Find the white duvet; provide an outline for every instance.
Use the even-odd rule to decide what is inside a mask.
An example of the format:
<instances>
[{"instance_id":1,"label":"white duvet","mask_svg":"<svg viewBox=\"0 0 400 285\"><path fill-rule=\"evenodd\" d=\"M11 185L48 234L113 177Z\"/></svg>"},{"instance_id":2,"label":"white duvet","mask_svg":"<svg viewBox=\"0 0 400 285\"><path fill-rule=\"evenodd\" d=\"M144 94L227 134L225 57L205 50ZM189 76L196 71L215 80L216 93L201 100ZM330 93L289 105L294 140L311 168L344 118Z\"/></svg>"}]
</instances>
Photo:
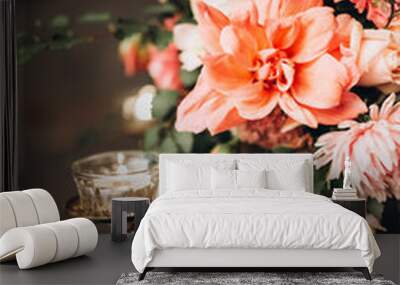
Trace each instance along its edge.
<instances>
[{"instance_id":1,"label":"white duvet","mask_svg":"<svg viewBox=\"0 0 400 285\"><path fill-rule=\"evenodd\" d=\"M155 249L176 248L278 248L325 249L359 249L367 267L372 271L374 260L381 254L367 222L356 214L332 202L327 198L319 195L303 192L253 189L248 191L220 192L217 196L195 191L174 192L165 194L154 201L142 221L134 238L132 246L132 261L136 269L141 273L152 258Z\"/></svg>"}]
</instances>

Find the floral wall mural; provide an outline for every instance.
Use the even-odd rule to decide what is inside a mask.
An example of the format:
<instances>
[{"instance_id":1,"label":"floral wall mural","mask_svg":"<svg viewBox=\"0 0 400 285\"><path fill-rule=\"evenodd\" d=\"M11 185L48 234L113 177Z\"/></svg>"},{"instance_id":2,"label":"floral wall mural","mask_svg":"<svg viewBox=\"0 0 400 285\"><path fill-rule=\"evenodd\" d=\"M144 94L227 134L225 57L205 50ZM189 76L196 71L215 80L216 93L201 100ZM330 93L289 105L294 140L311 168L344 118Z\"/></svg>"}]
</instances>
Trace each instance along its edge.
<instances>
[{"instance_id":1,"label":"floral wall mural","mask_svg":"<svg viewBox=\"0 0 400 285\"><path fill-rule=\"evenodd\" d=\"M166 0L144 6L144 19L125 17L106 12L85 14L78 17L81 26L91 22L104 27L118 43L116 50L125 76L130 79L147 73L148 81L137 88L140 90L122 103L124 116L134 118L136 131L142 141L144 150L158 152L205 152L220 153L243 152L311 152L315 154L315 190L330 197L333 187L341 185L345 157L349 156L353 163L353 184L360 196L368 198L368 219L373 228L380 231L400 232L400 2L395 0L364 1L350 0L236 0L197 0L185 1ZM55 49L68 49L97 40L95 35L77 33L70 26L68 16L57 16L47 32L38 37L34 31L20 37L19 59L21 64L25 64L42 51Z\"/></svg>"}]
</instances>

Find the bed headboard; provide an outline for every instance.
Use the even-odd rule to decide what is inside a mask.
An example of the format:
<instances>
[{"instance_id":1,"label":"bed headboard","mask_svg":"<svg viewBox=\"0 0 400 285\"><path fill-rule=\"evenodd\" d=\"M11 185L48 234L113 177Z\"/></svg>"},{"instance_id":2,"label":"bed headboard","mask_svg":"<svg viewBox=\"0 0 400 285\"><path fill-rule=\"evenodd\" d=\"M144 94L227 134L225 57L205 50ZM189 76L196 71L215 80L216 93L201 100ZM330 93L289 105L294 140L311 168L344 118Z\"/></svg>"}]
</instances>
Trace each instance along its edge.
<instances>
[{"instance_id":1,"label":"bed headboard","mask_svg":"<svg viewBox=\"0 0 400 285\"><path fill-rule=\"evenodd\" d=\"M238 154L196 154L193 153L189 154L160 154L159 159L159 188L158 195L165 193L165 185L167 172L166 169L168 161L177 161L188 160L199 163L203 162L203 164L212 161L225 160L250 159L254 159L261 160L259 159L272 160L289 160L304 161L306 169L306 177L308 186L306 190L308 192L313 193L313 155L309 153L299 154L272 154L268 153L256 154L255 153L249 154L242 153Z\"/></svg>"}]
</instances>

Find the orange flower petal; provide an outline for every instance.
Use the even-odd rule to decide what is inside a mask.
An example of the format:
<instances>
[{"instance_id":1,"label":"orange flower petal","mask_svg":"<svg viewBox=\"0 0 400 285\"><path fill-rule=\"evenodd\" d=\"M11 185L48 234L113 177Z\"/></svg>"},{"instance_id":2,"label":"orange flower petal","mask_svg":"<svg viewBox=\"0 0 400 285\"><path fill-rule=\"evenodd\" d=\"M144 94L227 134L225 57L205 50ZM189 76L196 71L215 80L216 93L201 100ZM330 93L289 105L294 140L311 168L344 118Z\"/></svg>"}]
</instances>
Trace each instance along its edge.
<instances>
[{"instance_id":1,"label":"orange flower petal","mask_svg":"<svg viewBox=\"0 0 400 285\"><path fill-rule=\"evenodd\" d=\"M316 118L317 118L318 122L327 125L335 125L345 120L356 118L359 115L364 113L368 111L366 104L355 94L351 92L347 92L342 95L342 100L340 105L334 108L328 109L319 109L311 108L309 109Z\"/></svg>"},{"instance_id":2,"label":"orange flower petal","mask_svg":"<svg viewBox=\"0 0 400 285\"><path fill-rule=\"evenodd\" d=\"M318 126L318 122L313 114L306 107L302 106L295 101L291 96L286 93L280 96L279 101L279 105L284 112L290 117L296 121L313 128L315 128Z\"/></svg>"},{"instance_id":3,"label":"orange flower petal","mask_svg":"<svg viewBox=\"0 0 400 285\"><path fill-rule=\"evenodd\" d=\"M232 102L227 97L222 94L212 90L204 79L204 72L199 77L198 82L195 87L182 101L179 105L177 111L177 118L175 124L175 128L179 131L188 131L196 133L199 133L208 128L213 135L220 132L227 130L245 121L238 114Z\"/></svg>"},{"instance_id":4,"label":"orange flower petal","mask_svg":"<svg viewBox=\"0 0 400 285\"><path fill-rule=\"evenodd\" d=\"M277 104L279 97L279 93L276 91L271 91L269 92L264 90L261 82L257 84L253 84L246 88L240 90L236 90L232 95L237 97L235 97L234 103L241 117L250 120L255 120L263 118L271 113Z\"/></svg>"},{"instance_id":5,"label":"orange flower petal","mask_svg":"<svg viewBox=\"0 0 400 285\"><path fill-rule=\"evenodd\" d=\"M218 53L223 52L219 44L219 36L221 31L225 26L229 24L229 19L222 13L218 10L202 2L198 2L197 6L198 10L197 20L199 24L199 30L204 43L204 47L208 52L213 53Z\"/></svg>"},{"instance_id":6,"label":"orange flower petal","mask_svg":"<svg viewBox=\"0 0 400 285\"><path fill-rule=\"evenodd\" d=\"M217 56L208 56L203 59L204 65L205 75L210 85L217 90L221 92L231 92L232 90L240 88L249 84L252 80L252 76L250 72L244 66L240 64L234 56L227 54Z\"/></svg>"},{"instance_id":7,"label":"orange flower petal","mask_svg":"<svg viewBox=\"0 0 400 285\"><path fill-rule=\"evenodd\" d=\"M208 114L209 106L209 100L215 95L219 96L213 92L209 87L204 78L203 72L199 77L198 81L194 89L188 94L184 98L180 103L177 109L177 118L175 124L176 129L179 131L188 131L196 133L202 132L207 127L206 121L206 117Z\"/></svg>"},{"instance_id":8,"label":"orange flower petal","mask_svg":"<svg viewBox=\"0 0 400 285\"><path fill-rule=\"evenodd\" d=\"M327 7L320 7L318 8L312 8L303 13L299 18L301 25L301 30L295 42L288 51L292 57L292 60L298 63L304 63L313 60L327 51L334 34L336 24L332 9Z\"/></svg>"},{"instance_id":9,"label":"orange flower petal","mask_svg":"<svg viewBox=\"0 0 400 285\"><path fill-rule=\"evenodd\" d=\"M228 130L246 121L239 115L237 110L230 101L228 101L226 97L222 96L217 96L219 97L215 97L211 105L210 111L211 111L207 117L207 126L212 136L213 135Z\"/></svg>"},{"instance_id":10,"label":"orange flower petal","mask_svg":"<svg viewBox=\"0 0 400 285\"><path fill-rule=\"evenodd\" d=\"M238 61L245 66L251 66L255 54L257 50L257 43L250 33L245 30L233 25L228 25L221 31L220 40L220 44L224 52L235 56Z\"/></svg>"},{"instance_id":11,"label":"orange flower petal","mask_svg":"<svg viewBox=\"0 0 400 285\"><path fill-rule=\"evenodd\" d=\"M323 1L321 0L308 0L296 1L290 0L286 0L284 1L280 1L282 2L281 11L284 11L284 16L289 16L298 14L307 10L314 7L318 7L323 6Z\"/></svg>"},{"instance_id":12,"label":"orange flower petal","mask_svg":"<svg viewBox=\"0 0 400 285\"><path fill-rule=\"evenodd\" d=\"M290 47L295 42L300 31L300 24L297 18L284 18L277 20L267 20L265 25L266 27L266 33L274 48L281 49L286 49Z\"/></svg>"},{"instance_id":13,"label":"orange flower petal","mask_svg":"<svg viewBox=\"0 0 400 285\"><path fill-rule=\"evenodd\" d=\"M256 6L258 11L259 22L263 24L265 20L270 19L274 19L283 17L292 16L305 11L313 7L322 6L323 2L322 0L303 0L299 1L287 0L267 1L265 0L254 0Z\"/></svg>"},{"instance_id":14,"label":"orange flower petal","mask_svg":"<svg viewBox=\"0 0 400 285\"><path fill-rule=\"evenodd\" d=\"M265 31L263 26L259 24L258 19L258 12L256 6L252 0L247 0L247 4L240 0L235 10L237 12L230 15L230 20L231 24L234 28L236 33L238 34L240 38L247 38L252 43L255 41L257 45L256 50L264 49L270 47L267 42Z\"/></svg>"},{"instance_id":15,"label":"orange flower petal","mask_svg":"<svg viewBox=\"0 0 400 285\"><path fill-rule=\"evenodd\" d=\"M316 108L327 109L340 105L342 94L347 85L349 80L347 71L343 64L342 64L329 54L326 54L311 62L306 64L296 66L295 80L291 89L293 97L300 103L304 105Z\"/></svg>"}]
</instances>

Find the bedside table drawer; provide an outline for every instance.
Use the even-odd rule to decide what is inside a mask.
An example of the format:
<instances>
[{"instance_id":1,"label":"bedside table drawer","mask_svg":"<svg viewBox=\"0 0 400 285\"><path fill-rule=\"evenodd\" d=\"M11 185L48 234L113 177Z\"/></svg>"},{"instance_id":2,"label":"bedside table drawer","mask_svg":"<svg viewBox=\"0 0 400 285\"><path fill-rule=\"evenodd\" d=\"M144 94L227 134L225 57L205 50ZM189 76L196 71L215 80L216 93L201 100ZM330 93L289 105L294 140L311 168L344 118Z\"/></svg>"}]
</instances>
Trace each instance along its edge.
<instances>
[{"instance_id":1,"label":"bedside table drawer","mask_svg":"<svg viewBox=\"0 0 400 285\"><path fill-rule=\"evenodd\" d=\"M345 208L356 213L364 218L366 218L366 201L365 199L355 200L342 200L332 199L333 202L340 205Z\"/></svg>"}]
</instances>

